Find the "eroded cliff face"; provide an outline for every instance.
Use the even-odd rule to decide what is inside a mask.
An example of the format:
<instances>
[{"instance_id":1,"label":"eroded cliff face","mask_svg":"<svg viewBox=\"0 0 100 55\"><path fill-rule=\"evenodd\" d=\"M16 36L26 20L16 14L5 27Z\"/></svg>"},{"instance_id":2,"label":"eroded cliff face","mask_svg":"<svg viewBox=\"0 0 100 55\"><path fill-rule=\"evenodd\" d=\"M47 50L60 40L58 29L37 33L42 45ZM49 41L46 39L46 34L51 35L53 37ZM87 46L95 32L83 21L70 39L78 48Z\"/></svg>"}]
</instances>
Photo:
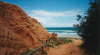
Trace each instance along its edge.
<instances>
[{"instance_id":1,"label":"eroded cliff face","mask_svg":"<svg viewBox=\"0 0 100 55\"><path fill-rule=\"evenodd\" d=\"M42 25L35 19L30 17L20 8L18 6L3 2L0 2L0 55L7 55L5 54L12 55L21 55L19 54L25 51L30 48L34 48L39 46L43 44L38 40L46 40L49 36L50 38L50 34L46 31L48 30L44 29Z\"/></svg>"}]
</instances>

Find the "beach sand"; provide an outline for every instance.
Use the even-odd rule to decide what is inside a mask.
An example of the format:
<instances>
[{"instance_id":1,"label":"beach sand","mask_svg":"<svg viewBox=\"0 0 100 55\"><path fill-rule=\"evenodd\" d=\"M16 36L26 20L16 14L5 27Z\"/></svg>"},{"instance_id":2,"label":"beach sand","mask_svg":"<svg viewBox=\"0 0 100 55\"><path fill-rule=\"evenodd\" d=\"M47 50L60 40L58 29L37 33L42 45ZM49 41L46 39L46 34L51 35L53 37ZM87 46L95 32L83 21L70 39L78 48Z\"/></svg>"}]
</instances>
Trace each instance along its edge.
<instances>
[{"instance_id":1,"label":"beach sand","mask_svg":"<svg viewBox=\"0 0 100 55\"><path fill-rule=\"evenodd\" d=\"M83 53L82 49L81 49L77 46L79 46L84 42L82 40L78 39L71 39L74 41L72 43L68 43L60 45L55 48L50 48L49 52L48 50L48 55L83 55Z\"/></svg>"}]
</instances>

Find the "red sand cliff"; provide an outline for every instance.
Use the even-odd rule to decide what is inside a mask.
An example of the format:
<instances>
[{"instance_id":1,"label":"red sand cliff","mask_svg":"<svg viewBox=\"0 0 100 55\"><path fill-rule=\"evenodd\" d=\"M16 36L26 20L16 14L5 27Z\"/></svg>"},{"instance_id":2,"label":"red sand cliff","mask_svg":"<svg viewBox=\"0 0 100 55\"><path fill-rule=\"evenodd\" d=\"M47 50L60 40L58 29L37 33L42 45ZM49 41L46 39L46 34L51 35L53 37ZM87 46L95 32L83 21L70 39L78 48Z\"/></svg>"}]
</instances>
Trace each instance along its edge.
<instances>
[{"instance_id":1,"label":"red sand cliff","mask_svg":"<svg viewBox=\"0 0 100 55\"><path fill-rule=\"evenodd\" d=\"M22 9L15 5L9 4L4 2L0 2L0 55L7 55L5 54L12 55L21 55L19 54L25 51L30 48L34 48L41 45L41 42L37 40L46 40L49 36L50 38L50 34L46 31L48 30L45 30L39 22L35 19L28 16Z\"/></svg>"}]
</instances>

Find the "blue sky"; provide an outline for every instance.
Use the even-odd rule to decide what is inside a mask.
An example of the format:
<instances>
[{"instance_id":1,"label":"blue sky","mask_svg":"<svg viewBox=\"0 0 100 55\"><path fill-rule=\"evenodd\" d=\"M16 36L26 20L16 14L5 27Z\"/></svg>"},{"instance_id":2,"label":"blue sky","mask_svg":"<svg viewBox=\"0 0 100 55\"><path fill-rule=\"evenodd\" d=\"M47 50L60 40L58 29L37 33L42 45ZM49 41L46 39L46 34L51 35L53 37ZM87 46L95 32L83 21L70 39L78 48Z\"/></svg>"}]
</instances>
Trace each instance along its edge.
<instances>
[{"instance_id":1,"label":"blue sky","mask_svg":"<svg viewBox=\"0 0 100 55\"><path fill-rule=\"evenodd\" d=\"M24 9L24 12L25 10L27 14L32 17L36 19L40 22L41 22L42 25L46 27L69 27L74 26L72 25L77 23L76 19L76 15L79 14L83 15L83 12L84 14L87 10L89 6L89 1L87 0L0 0L0 1L4 1L10 3L15 4L19 6Z\"/></svg>"}]
</instances>

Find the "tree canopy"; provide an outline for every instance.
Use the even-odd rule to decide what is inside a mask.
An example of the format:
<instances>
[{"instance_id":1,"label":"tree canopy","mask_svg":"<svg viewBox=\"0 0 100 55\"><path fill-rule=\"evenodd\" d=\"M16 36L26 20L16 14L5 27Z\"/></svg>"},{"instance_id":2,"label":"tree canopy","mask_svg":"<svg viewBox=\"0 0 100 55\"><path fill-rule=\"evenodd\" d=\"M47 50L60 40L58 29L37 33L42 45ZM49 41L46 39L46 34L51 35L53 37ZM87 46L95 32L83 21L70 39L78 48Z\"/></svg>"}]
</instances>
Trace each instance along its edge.
<instances>
[{"instance_id":1,"label":"tree canopy","mask_svg":"<svg viewBox=\"0 0 100 55\"><path fill-rule=\"evenodd\" d=\"M82 17L81 15L77 15L78 19L76 20L80 22L79 23L77 27L79 28L77 33L82 37L85 42L84 43L82 46L84 48L85 48L90 55L95 54L97 55L98 49L97 51L98 47L98 44L99 40L98 42L99 36L98 37L99 32L98 29L99 31L99 24L98 26L99 22L99 20L100 14L99 16L100 12L100 5L96 4L98 3L92 2L94 3L90 3L90 7L87 12L87 15Z\"/></svg>"}]
</instances>

